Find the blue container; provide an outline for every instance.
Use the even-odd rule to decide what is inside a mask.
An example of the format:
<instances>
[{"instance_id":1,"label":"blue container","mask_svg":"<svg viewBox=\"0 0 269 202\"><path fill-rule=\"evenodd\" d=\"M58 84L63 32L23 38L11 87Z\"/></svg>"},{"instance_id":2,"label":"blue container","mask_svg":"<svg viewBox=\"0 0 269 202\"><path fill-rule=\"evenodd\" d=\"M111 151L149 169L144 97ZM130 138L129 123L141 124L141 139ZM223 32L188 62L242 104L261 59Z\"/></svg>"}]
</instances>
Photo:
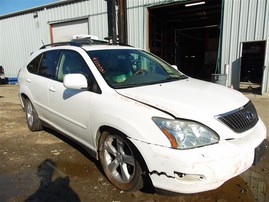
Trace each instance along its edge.
<instances>
[{"instance_id":1,"label":"blue container","mask_svg":"<svg viewBox=\"0 0 269 202\"><path fill-rule=\"evenodd\" d=\"M11 77L9 78L8 79L8 84L17 84L17 77Z\"/></svg>"}]
</instances>

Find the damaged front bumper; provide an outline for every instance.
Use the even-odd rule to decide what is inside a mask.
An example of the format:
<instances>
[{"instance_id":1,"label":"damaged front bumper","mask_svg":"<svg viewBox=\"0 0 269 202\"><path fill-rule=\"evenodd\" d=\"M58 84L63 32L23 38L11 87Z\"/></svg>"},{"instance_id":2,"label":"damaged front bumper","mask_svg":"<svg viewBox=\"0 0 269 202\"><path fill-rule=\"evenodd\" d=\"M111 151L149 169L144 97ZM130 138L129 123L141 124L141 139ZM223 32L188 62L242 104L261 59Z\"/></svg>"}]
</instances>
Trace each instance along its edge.
<instances>
[{"instance_id":1,"label":"damaged front bumper","mask_svg":"<svg viewBox=\"0 0 269 202\"><path fill-rule=\"evenodd\" d=\"M245 137L231 140L223 140L216 144L199 148L186 150L180 150L149 144L136 140L132 140L143 156L149 170L149 175L154 186L161 189L182 193L196 193L216 189L228 180L240 174L253 165L263 154L265 146L266 129L261 120L256 125L256 126L249 130Z\"/></svg>"}]
</instances>

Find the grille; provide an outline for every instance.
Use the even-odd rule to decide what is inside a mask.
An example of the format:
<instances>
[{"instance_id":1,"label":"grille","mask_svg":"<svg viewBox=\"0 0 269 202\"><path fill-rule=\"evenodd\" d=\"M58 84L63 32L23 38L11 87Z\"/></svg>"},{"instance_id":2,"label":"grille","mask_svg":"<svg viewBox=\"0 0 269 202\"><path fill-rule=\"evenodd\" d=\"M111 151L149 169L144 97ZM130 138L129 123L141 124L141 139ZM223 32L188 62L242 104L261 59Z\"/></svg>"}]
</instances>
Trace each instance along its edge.
<instances>
[{"instance_id":1,"label":"grille","mask_svg":"<svg viewBox=\"0 0 269 202\"><path fill-rule=\"evenodd\" d=\"M246 131L251 128L257 123L259 119L255 108L251 101L246 104L246 105L236 110L223 114L218 115L216 118L233 130L234 132L239 133Z\"/></svg>"}]
</instances>

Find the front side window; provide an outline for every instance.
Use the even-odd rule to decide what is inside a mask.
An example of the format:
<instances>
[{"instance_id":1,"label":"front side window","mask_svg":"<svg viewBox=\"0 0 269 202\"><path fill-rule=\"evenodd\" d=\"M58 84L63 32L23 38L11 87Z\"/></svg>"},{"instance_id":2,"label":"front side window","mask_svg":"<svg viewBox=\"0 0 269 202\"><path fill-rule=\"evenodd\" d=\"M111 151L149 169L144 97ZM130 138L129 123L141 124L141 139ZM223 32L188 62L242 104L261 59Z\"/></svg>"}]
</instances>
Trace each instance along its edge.
<instances>
[{"instance_id":1,"label":"front side window","mask_svg":"<svg viewBox=\"0 0 269 202\"><path fill-rule=\"evenodd\" d=\"M128 49L112 49L110 50L100 50L88 51L88 54L91 58L96 67L109 85L113 88L124 88L137 86L154 84L158 83L187 78L185 75L176 70L168 64L162 60L151 54L147 52L142 50Z\"/></svg>"},{"instance_id":2,"label":"front side window","mask_svg":"<svg viewBox=\"0 0 269 202\"><path fill-rule=\"evenodd\" d=\"M61 50L60 58L58 63L57 80L59 81L63 81L64 76L67 74L78 73L83 74L86 78L88 82L88 84L89 90L100 93L100 90L87 64L80 54L77 52L69 50L63 50L62 52Z\"/></svg>"}]
</instances>

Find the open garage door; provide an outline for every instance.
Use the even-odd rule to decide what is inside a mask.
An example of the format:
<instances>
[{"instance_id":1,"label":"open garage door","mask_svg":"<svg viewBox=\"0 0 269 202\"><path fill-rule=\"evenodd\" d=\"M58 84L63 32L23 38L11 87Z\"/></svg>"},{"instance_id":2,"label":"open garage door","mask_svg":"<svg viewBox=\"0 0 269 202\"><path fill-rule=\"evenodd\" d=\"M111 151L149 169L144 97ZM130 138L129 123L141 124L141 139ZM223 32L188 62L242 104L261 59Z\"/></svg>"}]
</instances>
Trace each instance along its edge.
<instances>
[{"instance_id":1,"label":"open garage door","mask_svg":"<svg viewBox=\"0 0 269 202\"><path fill-rule=\"evenodd\" d=\"M267 90L268 70L267 66L268 56L268 40L264 40L260 41L252 41L242 42L242 49L240 75L240 90L254 93L258 94L262 94Z\"/></svg>"},{"instance_id":2,"label":"open garage door","mask_svg":"<svg viewBox=\"0 0 269 202\"><path fill-rule=\"evenodd\" d=\"M205 80L211 80L211 74L215 74L220 32L221 8L221 0L205 0L203 1L188 1L162 6L153 7L149 8L149 41L150 51L159 56L171 64L176 64L179 70L192 77Z\"/></svg>"},{"instance_id":3,"label":"open garage door","mask_svg":"<svg viewBox=\"0 0 269 202\"><path fill-rule=\"evenodd\" d=\"M67 41L71 40L73 35L84 34L88 34L89 32L88 19L80 19L82 20L77 20L73 21L63 22L52 24L51 25L51 41L52 43L59 42Z\"/></svg>"}]
</instances>

